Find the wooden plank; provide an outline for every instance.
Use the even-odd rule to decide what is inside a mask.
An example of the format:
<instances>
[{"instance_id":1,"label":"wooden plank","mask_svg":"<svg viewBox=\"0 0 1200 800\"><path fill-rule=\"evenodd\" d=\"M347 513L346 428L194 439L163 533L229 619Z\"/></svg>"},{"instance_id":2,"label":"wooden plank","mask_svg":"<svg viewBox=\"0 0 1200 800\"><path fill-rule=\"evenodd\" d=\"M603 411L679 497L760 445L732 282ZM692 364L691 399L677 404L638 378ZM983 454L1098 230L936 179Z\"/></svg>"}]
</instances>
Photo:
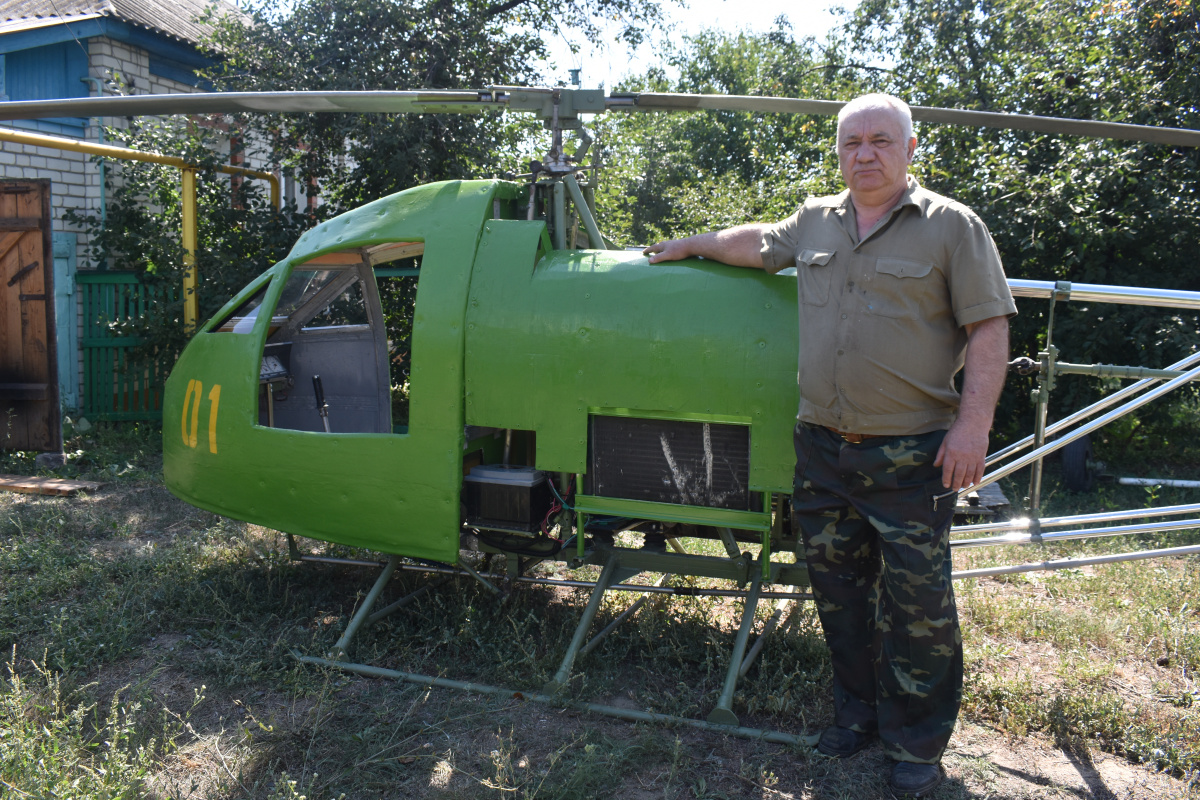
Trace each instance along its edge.
<instances>
[{"instance_id":1,"label":"wooden plank","mask_svg":"<svg viewBox=\"0 0 1200 800\"><path fill-rule=\"evenodd\" d=\"M41 221L39 217L17 217L9 216L7 217L0 217L0 230L13 231L20 231L41 230Z\"/></svg>"},{"instance_id":2,"label":"wooden plank","mask_svg":"<svg viewBox=\"0 0 1200 800\"><path fill-rule=\"evenodd\" d=\"M0 261L4 258L21 237L24 233L20 231L6 231L0 233Z\"/></svg>"},{"instance_id":3,"label":"wooden plank","mask_svg":"<svg viewBox=\"0 0 1200 800\"><path fill-rule=\"evenodd\" d=\"M81 491L94 492L105 484L95 482L33 476L23 476L7 474L0 474L0 490L24 493L57 496L72 496Z\"/></svg>"},{"instance_id":4,"label":"wooden plank","mask_svg":"<svg viewBox=\"0 0 1200 800\"><path fill-rule=\"evenodd\" d=\"M373 266L397 260L418 256L423 254L425 246L423 242L395 242L371 247L366 249L370 264Z\"/></svg>"},{"instance_id":5,"label":"wooden plank","mask_svg":"<svg viewBox=\"0 0 1200 800\"><path fill-rule=\"evenodd\" d=\"M353 265L362 264L364 260L361 252L357 250L350 251L341 251L329 253L312 258L302 263L305 266L334 265Z\"/></svg>"},{"instance_id":6,"label":"wooden plank","mask_svg":"<svg viewBox=\"0 0 1200 800\"><path fill-rule=\"evenodd\" d=\"M24 383L0 382L0 398L11 398L31 400L46 400L49 395L49 385L45 383Z\"/></svg>"}]
</instances>

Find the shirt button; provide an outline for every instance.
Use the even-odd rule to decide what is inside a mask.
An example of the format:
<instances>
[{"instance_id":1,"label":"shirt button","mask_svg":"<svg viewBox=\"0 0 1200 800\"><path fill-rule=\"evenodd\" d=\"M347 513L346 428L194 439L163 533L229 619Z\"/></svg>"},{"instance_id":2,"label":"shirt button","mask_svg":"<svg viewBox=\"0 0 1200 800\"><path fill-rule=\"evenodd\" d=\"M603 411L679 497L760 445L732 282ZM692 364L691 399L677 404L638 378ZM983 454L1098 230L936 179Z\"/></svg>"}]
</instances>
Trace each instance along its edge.
<instances>
[{"instance_id":1,"label":"shirt button","mask_svg":"<svg viewBox=\"0 0 1200 800\"><path fill-rule=\"evenodd\" d=\"M844 350L839 349L837 352L837 353L839 356L844 355Z\"/></svg>"},{"instance_id":2,"label":"shirt button","mask_svg":"<svg viewBox=\"0 0 1200 800\"><path fill-rule=\"evenodd\" d=\"M847 319L847 315L845 314L841 314L841 319Z\"/></svg>"}]
</instances>

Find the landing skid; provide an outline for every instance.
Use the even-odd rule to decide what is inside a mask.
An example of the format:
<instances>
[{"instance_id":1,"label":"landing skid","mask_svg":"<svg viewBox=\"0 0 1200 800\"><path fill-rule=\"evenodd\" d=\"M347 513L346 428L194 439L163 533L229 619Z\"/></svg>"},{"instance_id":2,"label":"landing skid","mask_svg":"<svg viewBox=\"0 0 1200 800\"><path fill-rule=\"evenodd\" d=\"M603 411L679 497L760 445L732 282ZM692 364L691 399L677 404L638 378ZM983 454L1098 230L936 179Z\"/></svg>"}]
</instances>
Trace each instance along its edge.
<instances>
[{"instance_id":1,"label":"landing skid","mask_svg":"<svg viewBox=\"0 0 1200 800\"><path fill-rule=\"evenodd\" d=\"M722 558L689 554L674 540L670 540L674 553L649 552L592 541L582 562L602 565L601 575L594 583L536 578L523 573L541 558L524 560L514 554L504 554L509 569L506 574L481 573L462 563L456 567L407 563L398 556L390 556L385 563L339 559L335 562L379 565L381 572L327 658L293 654L301 663L432 687L446 688L543 703L635 722L682 726L744 738L794 746L814 747L818 737L742 726L732 707L739 678L746 674L767 640L798 602L812 597L794 589L808 583L803 565L770 562L765 566L747 552ZM470 577L498 595L504 592L496 586L523 582L591 589L591 594L558 671L539 693L381 668L348 660L353 640L364 625L370 625L408 605L454 577ZM705 720L587 702L568 695L575 660L590 653L608 633L635 614L649 596L655 594L735 596L745 600L741 619L719 700ZM399 569L433 573L435 579L381 609L375 610L383 590ZM606 593L614 591L642 591L645 595L589 640L589 634ZM664 586L672 573L729 579L738 583L739 589L701 589ZM756 640L750 643L758 606L763 599L777 599L777 606ZM659 572L663 576L653 585L625 583L643 572ZM764 571L773 583L786 585L786 591L763 591ZM293 558L308 561L322 561L321 557L301 556L289 536Z\"/></svg>"}]
</instances>

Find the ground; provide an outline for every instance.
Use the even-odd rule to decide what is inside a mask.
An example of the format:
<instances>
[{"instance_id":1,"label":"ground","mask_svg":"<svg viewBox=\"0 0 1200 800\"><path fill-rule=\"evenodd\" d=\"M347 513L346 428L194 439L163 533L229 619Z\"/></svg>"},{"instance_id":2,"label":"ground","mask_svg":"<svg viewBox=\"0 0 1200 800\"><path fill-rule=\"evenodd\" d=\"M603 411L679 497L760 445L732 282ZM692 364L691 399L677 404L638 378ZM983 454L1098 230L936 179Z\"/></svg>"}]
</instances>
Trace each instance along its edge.
<instances>
[{"instance_id":1,"label":"ground","mask_svg":"<svg viewBox=\"0 0 1200 800\"><path fill-rule=\"evenodd\" d=\"M846 761L831 760L803 747L768 744L703 730L642 725L525 700L435 689L299 664L292 653L325 654L374 578L371 568L289 562L283 535L196 510L170 496L153 470L139 472L136 463L93 495L67 499L0 494L0 642L11 654L0 694L0 784L16 797L315 798L886 798L887 765L877 745ZM965 582L959 587L969 668L964 711L945 760L948 779L934 798L1199 798L1195 673L1200 645L1200 561L1193 557ZM470 580L454 580L360 635L351 656L378 666L536 691L554 672L586 596L579 592L529 587L497 602ZM653 600L582 662L569 691L574 698L703 719L719 691L741 601L696 599ZM768 644L740 687L734 707L745 725L814 734L829 720L829 663L810 609L801 608ZM405 573L388 586L387 601L420 586L425 577ZM631 599L622 596L604 605L600 622L613 618ZM971 554L962 567L993 563Z\"/></svg>"}]
</instances>

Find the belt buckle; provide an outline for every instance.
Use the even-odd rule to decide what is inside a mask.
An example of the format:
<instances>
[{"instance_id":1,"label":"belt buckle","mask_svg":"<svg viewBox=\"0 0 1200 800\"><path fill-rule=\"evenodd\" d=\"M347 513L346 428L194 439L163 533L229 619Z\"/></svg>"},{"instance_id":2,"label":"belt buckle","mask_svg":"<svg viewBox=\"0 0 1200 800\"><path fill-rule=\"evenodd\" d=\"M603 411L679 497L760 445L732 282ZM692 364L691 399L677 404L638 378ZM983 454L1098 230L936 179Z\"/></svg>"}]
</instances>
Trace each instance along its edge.
<instances>
[{"instance_id":1,"label":"belt buckle","mask_svg":"<svg viewBox=\"0 0 1200 800\"><path fill-rule=\"evenodd\" d=\"M865 439L865 438L862 434L854 433L839 432L843 439L849 443L854 444L862 443Z\"/></svg>"}]
</instances>

